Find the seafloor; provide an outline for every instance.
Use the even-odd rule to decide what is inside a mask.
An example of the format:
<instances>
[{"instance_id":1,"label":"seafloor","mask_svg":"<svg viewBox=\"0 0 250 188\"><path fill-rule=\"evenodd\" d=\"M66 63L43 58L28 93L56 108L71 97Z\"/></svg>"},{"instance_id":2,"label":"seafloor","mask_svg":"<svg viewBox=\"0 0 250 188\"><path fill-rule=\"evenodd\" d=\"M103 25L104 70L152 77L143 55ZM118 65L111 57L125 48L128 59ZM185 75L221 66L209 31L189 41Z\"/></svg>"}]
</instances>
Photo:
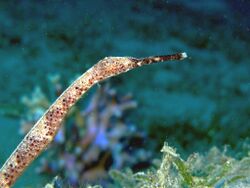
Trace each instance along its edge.
<instances>
[{"instance_id":1,"label":"seafloor","mask_svg":"<svg viewBox=\"0 0 250 188\"><path fill-rule=\"evenodd\" d=\"M186 52L190 58L183 61L147 66L108 80L109 84L119 93L124 94L131 93L138 104L126 118L135 125L137 129L146 135L145 143L156 157L165 140L179 152L184 158L194 152L205 152L213 146L223 149L226 145L228 154L238 158L248 154L250 147L250 62L249 58L250 40L250 3L246 0L215 0L207 1L171 0L167 1L157 0L145 0L135 1L111 0L103 1L99 0L71 1L62 0L48 1L10 0L12 1L0 1L0 76L0 166L21 139L20 130L20 123L27 111L21 99L24 95L29 97L37 86L48 96L52 88L49 75L60 75L62 88L66 87L76 76L82 73L98 61L106 56L127 56L140 57L181 52ZM39 175L33 172L39 165L39 159L27 170L14 187L40 187L48 181L47 176ZM89 93L94 93L97 88L106 84L102 83ZM86 94L86 101L90 99L90 94ZM50 97L51 102L56 98Z\"/></svg>"}]
</instances>

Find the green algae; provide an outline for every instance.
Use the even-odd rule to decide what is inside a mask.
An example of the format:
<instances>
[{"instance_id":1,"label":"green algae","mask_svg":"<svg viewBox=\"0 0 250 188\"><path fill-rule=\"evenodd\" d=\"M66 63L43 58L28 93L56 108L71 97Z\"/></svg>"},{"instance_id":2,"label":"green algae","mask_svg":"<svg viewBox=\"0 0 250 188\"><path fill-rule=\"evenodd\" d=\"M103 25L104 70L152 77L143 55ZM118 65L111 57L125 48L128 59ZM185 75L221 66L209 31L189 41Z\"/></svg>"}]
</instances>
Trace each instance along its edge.
<instances>
[{"instance_id":1,"label":"green algae","mask_svg":"<svg viewBox=\"0 0 250 188\"><path fill-rule=\"evenodd\" d=\"M185 160L176 152L176 150L165 143L161 151L163 154L162 160L156 160L150 168L143 172L134 172L130 169L126 169L122 171L112 169L109 174L113 182L106 187L115 188L113 187L122 188L235 188L233 187L241 188L250 187L250 156L248 155L240 159L236 159L225 154L215 147L211 148L206 154L200 154L196 153L192 154ZM87 185L88 188L101 188L101 186L93 186Z\"/></svg>"}]
</instances>

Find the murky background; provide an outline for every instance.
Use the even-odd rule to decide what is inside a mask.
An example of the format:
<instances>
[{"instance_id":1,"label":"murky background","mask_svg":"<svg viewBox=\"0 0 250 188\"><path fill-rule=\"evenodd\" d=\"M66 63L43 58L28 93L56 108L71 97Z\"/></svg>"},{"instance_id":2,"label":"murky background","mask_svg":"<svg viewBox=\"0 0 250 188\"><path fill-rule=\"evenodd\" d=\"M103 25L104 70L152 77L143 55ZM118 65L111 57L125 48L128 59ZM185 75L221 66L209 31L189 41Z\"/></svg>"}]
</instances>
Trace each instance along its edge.
<instances>
[{"instance_id":1,"label":"murky background","mask_svg":"<svg viewBox=\"0 0 250 188\"><path fill-rule=\"evenodd\" d=\"M102 58L109 56L127 56L140 57L181 52L187 52L189 58L180 62L171 62L143 67L100 83L84 96L68 116L54 142L42 156L37 159L19 179L14 187L41 187L58 174L75 186L88 182L106 184L109 180L107 172L111 169L123 169L128 167L136 171L149 168L154 158L159 158L164 141L176 148L183 158L195 152L205 152L213 146L223 150L226 146L228 154L238 158L246 155L249 151L250 119L250 62L249 58L250 40L250 3L244 0L198 1L178 0L160 1L154 0L129 1L115 0L104 1L98 0L74 1L42 1L15 0L0 2L0 135L0 166L4 162L30 128L57 97L72 81Z\"/></svg>"}]
</instances>

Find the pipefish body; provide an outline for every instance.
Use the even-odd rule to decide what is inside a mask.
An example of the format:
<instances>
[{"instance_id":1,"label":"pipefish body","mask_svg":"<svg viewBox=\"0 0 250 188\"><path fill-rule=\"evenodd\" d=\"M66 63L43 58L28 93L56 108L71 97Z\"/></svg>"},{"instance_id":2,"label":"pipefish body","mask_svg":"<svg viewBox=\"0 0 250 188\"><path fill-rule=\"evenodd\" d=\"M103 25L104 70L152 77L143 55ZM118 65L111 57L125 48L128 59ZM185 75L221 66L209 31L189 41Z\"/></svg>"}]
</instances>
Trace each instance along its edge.
<instances>
[{"instance_id":1,"label":"pipefish body","mask_svg":"<svg viewBox=\"0 0 250 188\"><path fill-rule=\"evenodd\" d=\"M108 78L128 71L140 66L171 60L182 60L187 57L186 53L179 53L171 55L155 56L138 59L131 57L107 57L101 60L73 82L57 99L37 122L20 143L4 164L0 170L0 188L7 188L11 187L23 172L31 163L52 141L60 127L61 123L71 107L80 99L82 95L86 92L95 84Z\"/></svg>"}]
</instances>

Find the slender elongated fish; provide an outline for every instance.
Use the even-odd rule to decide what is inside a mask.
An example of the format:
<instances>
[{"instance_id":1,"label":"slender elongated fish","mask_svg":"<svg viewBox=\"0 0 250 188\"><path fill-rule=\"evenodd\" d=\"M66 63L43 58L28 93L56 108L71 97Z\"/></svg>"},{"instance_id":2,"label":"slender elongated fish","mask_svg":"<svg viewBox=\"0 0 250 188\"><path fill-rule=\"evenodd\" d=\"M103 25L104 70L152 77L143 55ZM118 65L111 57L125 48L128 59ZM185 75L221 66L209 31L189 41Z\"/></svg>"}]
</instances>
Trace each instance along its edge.
<instances>
[{"instance_id":1,"label":"slender elongated fish","mask_svg":"<svg viewBox=\"0 0 250 188\"><path fill-rule=\"evenodd\" d=\"M156 63L165 61L174 60L182 60L187 57L186 53L179 53L171 55L155 56L144 58L139 59L131 57L107 57L100 61L88 70L71 84L58 98L49 108L33 127L27 134L21 142L3 165L0 171L0 188L7 188L12 186L16 180L31 163L51 142L59 129L64 118L71 107L80 99L82 95L86 92L95 84L110 77L115 76L122 73L144 65Z\"/></svg>"}]
</instances>

